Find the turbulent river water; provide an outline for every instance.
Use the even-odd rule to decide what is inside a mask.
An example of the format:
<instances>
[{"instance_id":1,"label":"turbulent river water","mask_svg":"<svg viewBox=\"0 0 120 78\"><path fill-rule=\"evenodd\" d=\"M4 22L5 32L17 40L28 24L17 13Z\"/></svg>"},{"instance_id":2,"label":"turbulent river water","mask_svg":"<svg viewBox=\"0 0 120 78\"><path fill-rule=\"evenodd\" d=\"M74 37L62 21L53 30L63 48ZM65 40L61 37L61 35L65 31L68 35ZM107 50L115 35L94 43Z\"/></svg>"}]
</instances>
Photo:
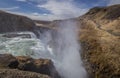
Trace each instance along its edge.
<instances>
[{"instance_id":1,"label":"turbulent river water","mask_svg":"<svg viewBox=\"0 0 120 78\"><path fill-rule=\"evenodd\" d=\"M49 45L47 45L44 43L39 39L31 32L14 32L16 33L12 33L0 34L0 53L3 54L8 53L6 54L11 54L15 56L29 56L35 58L49 58L51 56L52 48L49 47Z\"/></svg>"},{"instance_id":2,"label":"turbulent river water","mask_svg":"<svg viewBox=\"0 0 120 78\"><path fill-rule=\"evenodd\" d=\"M51 33L50 32L43 34L48 36L42 36L42 34L41 33L41 38L37 38L36 35L31 32L16 32L10 33L0 34L0 54L11 54L15 56L29 56L33 58L44 58L51 59L53 61L56 68L60 75L64 78L86 78L86 72L83 66L83 64L80 55L80 46L78 41L77 40L77 32L75 31L76 29L73 23L69 22L67 23L64 23L60 24L60 28L58 29L58 33L54 33L56 34L56 37L54 38L51 37ZM64 24L65 26L65 27L63 26ZM53 41L53 44L50 44L52 43ZM68 24L69 23L69 26ZM51 43L50 42L51 40Z\"/></svg>"}]
</instances>

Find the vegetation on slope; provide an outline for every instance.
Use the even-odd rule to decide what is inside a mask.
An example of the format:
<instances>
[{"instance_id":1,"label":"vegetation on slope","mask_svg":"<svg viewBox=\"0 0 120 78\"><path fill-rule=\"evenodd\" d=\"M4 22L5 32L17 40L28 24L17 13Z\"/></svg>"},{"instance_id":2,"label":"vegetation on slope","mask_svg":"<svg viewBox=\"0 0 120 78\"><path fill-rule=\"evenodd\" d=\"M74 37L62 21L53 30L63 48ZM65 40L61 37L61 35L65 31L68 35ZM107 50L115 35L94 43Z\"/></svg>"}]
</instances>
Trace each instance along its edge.
<instances>
[{"instance_id":1,"label":"vegetation on slope","mask_svg":"<svg viewBox=\"0 0 120 78\"><path fill-rule=\"evenodd\" d=\"M86 67L91 71L89 71L90 75L92 71L93 75L93 77L96 78L119 78L120 76L120 42L120 34L119 36L120 28L120 19L119 21L120 16L119 11L120 13L119 7L120 9L120 5L115 5L113 6L101 8L95 8L91 9L88 13L81 17L80 16L78 21L81 22L81 30L80 41L82 42L83 56L84 54L83 58L88 60L85 60L90 64ZM84 19L81 18L85 17L84 18ZM115 15L118 14L117 16ZM112 29L111 31L109 30ZM113 32L114 30L114 34Z\"/></svg>"}]
</instances>

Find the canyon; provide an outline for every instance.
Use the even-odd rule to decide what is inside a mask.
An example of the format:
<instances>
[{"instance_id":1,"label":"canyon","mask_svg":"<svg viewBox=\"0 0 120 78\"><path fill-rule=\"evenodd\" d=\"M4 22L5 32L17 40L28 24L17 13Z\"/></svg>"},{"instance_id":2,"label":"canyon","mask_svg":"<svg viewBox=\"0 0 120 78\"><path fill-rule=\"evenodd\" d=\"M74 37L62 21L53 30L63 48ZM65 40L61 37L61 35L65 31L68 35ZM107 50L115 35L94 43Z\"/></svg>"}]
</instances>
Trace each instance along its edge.
<instances>
[{"instance_id":1,"label":"canyon","mask_svg":"<svg viewBox=\"0 0 120 78\"><path fill-rule=\"evenodd\" d=\"M20 76L23 75L23 77L22 78L54 78L74 78L72 77L79 78L119 78L120 76L120 63L119 65L120 59L120 26L120 5L118 4L119 5L115 5L104 7L95 7L91 9L85 14L79 17L75 18L68 19L62 20L47 21L33 20L28 18L28 17L17 15L12 14L1 11L0 12L0 33L3 36L0 35L1 40L0 41L0 73L0 77L3 78L7 78L5 77L11 78L15 77L16 78L21 78ZM25 48L26 44L31 43L30 46L36 46L37 41L41 42L39 40L43 41L46 50L39 50L40 46L34 47L32 49L34 48L35 52L39 54L38 51L41 51L40 57L33 54L35 53L31 50L27 50L30 49L29 47ZM6 41L11 42L8 44L8 49L4 50L6 49L1 48L7 45L1 44ZM31 36L31 33L27 33L18 34L25 31L34 33L36 35ZM56 63L56 59L61 62L62 66L59 66L59 63ZM18 41L17 43L18 47L11 39ZM49 54L47 55L43 53L45 52L49 52ZM25 43L26 42L24 42L20 40L29 41ZM19 43L23 42L25 44L24 45ZM14 53L19 50L18 54ZM59 67L63 67L64 71ZM52 53L55 50L56 54ZM14 32L19 32L17 33L12 33ZM21 46L22 48L18 49ZM13 72L15 73L11 73L11 71ZM38 43L41 44L42 46L42 43ZM64 77L60 76L63 75ZM76 27L78 28L73 28ZM10 47L13 46L15 47ZM66 73L63 72L65 71ZM79 72L74 72L77 71ZM71 73L70 75L68 74ZM82 77L77 77L80 76Z\"/></svg>"}]
</instances>

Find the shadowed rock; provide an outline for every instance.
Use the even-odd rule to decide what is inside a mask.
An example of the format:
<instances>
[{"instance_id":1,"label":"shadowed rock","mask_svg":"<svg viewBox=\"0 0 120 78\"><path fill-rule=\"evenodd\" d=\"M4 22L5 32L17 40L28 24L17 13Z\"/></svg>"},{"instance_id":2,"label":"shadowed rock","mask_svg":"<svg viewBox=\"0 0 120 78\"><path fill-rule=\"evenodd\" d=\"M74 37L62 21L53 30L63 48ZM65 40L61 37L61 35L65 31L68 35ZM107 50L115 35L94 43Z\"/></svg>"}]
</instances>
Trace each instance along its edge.
<instances>
[{"instance_id":1,"label":"shadowed rock","mask_svg":"<svg viewBox=\"0 0 120 78\"><path fill-rule=\"evenodd\" d=\"M17 59L19 63L18 68L18 69L22 70L35 72L43 74L46 74L52 77L53 78L60 78L60 77L54 66L52 61L48 59L34 59L27 57L22 56L18 56Z\"/></svg>"},{"instance_id":2,"label":"shadowed rock","mask_svg":"<svg viewBox=\"0 0 120 78\"><path fill-rule=\"evenodd\" d=\"M9 54L0 54L0 68L10 68L8 67L13 68L17 68L18 64L19 64L16 58Z\"/></svg>"}]
</instances>

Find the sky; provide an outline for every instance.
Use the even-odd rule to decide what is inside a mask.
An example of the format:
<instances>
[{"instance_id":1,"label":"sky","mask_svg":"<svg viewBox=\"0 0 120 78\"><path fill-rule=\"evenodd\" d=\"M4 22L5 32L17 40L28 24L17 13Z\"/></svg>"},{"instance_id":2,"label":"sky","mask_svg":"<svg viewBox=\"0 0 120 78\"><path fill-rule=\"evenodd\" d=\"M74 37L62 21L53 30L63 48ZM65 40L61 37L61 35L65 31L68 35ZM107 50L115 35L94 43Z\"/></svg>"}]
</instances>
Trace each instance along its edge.
<instances>
[{"instance_id":1,"label":"sky","mask_svg":"<svg viewBox=\"0 0 120 78\"><path fill-rule=\"evenodd\" d=\"M0 0L0 10L6 11L14 14L17 14L26 16L32 19L39 20L52 20L65 19L72 18L80 16L84 14L91 8L98 6L108 6L116 4L120 4L120 0Z\"/></svg>"}]
</instances>

